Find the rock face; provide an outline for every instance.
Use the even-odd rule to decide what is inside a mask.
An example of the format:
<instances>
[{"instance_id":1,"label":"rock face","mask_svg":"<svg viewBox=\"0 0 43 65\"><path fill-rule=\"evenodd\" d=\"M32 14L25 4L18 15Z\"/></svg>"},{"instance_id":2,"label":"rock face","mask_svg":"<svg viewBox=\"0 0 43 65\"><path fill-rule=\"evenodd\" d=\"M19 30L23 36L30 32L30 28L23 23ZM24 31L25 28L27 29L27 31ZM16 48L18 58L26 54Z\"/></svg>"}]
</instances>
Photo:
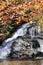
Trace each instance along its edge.
<instances>
[{"instance_id":1,"label":"rock face","mask_svg":"<svg viewBox=\"0 0 43 65\"><path fill-rule=\"evenodd\" d=\"M36 49L31 47L37 43L33 44L31 41L32 40L28 38L30 37L18 37L13 44L12 49L12 55L13 53L12 57L15 58L22 59L27 58L31 58L34 53L36 55L37 54L37 50L35 50L40 47L37 47ZM33 40L33 42L34 42L34 41ZM38 45L39 44L37 44L37 45Z\"/></svg>"},{"instance_id":2,"label":"rock face","mask_svg":"<svg viewBox=\"0 0 43 65\"><path fill-rule=\"evenodd\" d=\"M20 38L17 38L13 44L13 49L12 47L13 51L13 57L16 57L21 59L22 58L26 58L26 56L29 56L31 46L28 38L27 39L22 37L18 37Z\"/></svg>"},{"instance_id":3,"label":"rock face","mask_svg":"<svg viewBox=\"0 0 43 65\"><path fill-rule=\"evenodd\" d=\"M4 58L7 58L9 56L9 53L11 58L14 58L15 59L15 58L18 58L19 59L31 58L31 57L35 57L39 51L43 52L43 50L40 50L40 48L43 49L42 47L42 45L41 45L43 43L42 39L41 42L38 41L38 38L35 37L37 35L33 34L34 36L32 36L32 32L31 33L29 33L29 30L31 26L30 25L29 23L27 23L21 26L16 32L14 32L14 34L9 38L4 41L3 44L0 46L0 59L4 59ZM31 28L32 30L33 31L34 28ZM28 33L27 33L28 30ZM31 36L32 36L32 37ZM41 44L40 44L41 43ZM41 47L40 47L41 46ZM3 52L4 51L4 52Z\"/></svg>"}]
</instances>

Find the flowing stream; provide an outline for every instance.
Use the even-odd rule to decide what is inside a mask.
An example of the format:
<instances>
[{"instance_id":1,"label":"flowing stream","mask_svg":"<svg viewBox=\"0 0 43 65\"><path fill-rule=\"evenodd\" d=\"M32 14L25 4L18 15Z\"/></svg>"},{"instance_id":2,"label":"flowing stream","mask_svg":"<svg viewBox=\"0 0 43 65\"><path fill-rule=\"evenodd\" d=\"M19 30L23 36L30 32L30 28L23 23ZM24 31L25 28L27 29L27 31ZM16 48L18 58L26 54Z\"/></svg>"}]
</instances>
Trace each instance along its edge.
<instances>
[{"instance_id":1,"label":"flowing stream","mask_svg":"<svg viewBox=\"0 0 43 65\"><path fill-rule=\"evenodd\" d=\"M20 28L15 32L13 33L12 37L9 38L5 40L2 44L2 46L0 46L0 59L6 59L6 57L10 54L11 50L12 43L13 43L18 36L24 36L26 34L28 26L29 28L30 26L30 24L28 23L24 24L20 27L22 28Z\"/></svg>"},{"instance_id":2,"label":"flowing stream","mask_svg":"<svg viewBox=\"0 0 43 65\"><path fill-rule=\"evenodd\" d=\"M26 35L27 33L27 29L30 29L31 32L29 32L32 40L35 36L34 32L35 28L28 23L23 24L19 29L16 30L18 31L14 32L12 36L5 40L4 41L0 47L0 59L6 59L9 55L11 52L11 47L14 41L16 40L17 41L16 39L21 36L22 37ZM22 43L20 43L19 44L19 40L18 38L18 43L19 45L16 46L22 45L21 44ZM21 40L20 40L20 42L23 42ZM26 44L28 45L27 41ZM39 43L41 43L40 41ZM42 40L42 42L43 42L43 41ZM19 47L19 48L20 48L21 47ZM17 49L17 48L16 47L16 49ZM43 50L42 51L43 53Z\"/></svg>"}]
</instances>

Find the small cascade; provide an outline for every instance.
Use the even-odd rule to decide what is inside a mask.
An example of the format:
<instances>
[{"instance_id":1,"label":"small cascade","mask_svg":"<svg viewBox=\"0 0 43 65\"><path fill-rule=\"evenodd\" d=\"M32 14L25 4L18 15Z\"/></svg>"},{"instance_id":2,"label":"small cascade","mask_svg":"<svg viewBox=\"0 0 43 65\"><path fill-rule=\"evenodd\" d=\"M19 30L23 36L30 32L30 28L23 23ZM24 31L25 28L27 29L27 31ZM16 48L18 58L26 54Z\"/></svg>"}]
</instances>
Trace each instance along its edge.
<instances>
[{"instance_id":1,"label":"small cascade","mask_svg":"<svg viewBox=\"0 0 43 65\"><path fill-rule=\"evenodd\" d=\"M31 46L32 44L29 41L35 38L34 38L36 35L35 35L35 32L36 30L35 27L29 24L29 23L26 23L22 25L20 28L17 29L17 31L15 31L12 36L6 39L6 40L5 39L1 46L0 46L0 59L6 59L9 55L11 52L12 48L11 48L13 46L13 42L15 46L14 46L14 53L15 51L19 51L20 52L22 50L23 51L24 50L24 52L23 53L27 54L28 55L30 53L30 55L33 53L34 53L34 50L33 49L31 49ZM29 39L29 36L30 36L30 39ZM29 50L31 51L29 52ZM19 56L18 54L17 56ZM41 43L41 42L38 42ZM28 33L27 32L28 31ZM21 47L21 46L23 46ZM19 54L19 53L17 52ZM29 34L28 33L29 33ZM38 39L37 39L38 40ZM15 43L14 42L15 42ZM30 44L29 43L30 43ZM37 50L36 50L37 51ZM40 50L39 50L40 51ZM21 53L22 53L22 52ZM15 56L16 56L16 55Z\"/></svg>"},{"instance_id":2,"label":"small cascade","mask_svg":"<svg viewBox=\"0 0 43 65\"><path fill-rule=\"evenodd\" d=\"M13 43L18 36L24 36L26 34L28 26L29 27L30 27L29 23L25 23L27 24L23 24L17 31L13 33L12 37L9 38L4 41L0 47L0 59L4 59L9 55L11 51L11 47Z\"/></svg>"}]
</instances>

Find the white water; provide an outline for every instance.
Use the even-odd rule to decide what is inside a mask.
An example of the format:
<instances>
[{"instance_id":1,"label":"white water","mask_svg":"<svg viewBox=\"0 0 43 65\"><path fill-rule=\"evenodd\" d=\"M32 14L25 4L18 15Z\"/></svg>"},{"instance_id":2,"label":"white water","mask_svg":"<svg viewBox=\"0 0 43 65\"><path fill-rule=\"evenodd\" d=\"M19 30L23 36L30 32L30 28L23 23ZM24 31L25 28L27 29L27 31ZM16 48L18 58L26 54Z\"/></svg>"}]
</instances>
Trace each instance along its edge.
<instances>
[{"instance_id":1,"label":"white water","mask_svg":"<svg viewBox=\"0 0 43 65\"><path fill-rule=\"evenodd\" d=\"M2 46L0 46L0 59L4 59L10 54L11 50L12 43L13 43L15 39L19 36L24 36L26 34L28 26L29 27L30 27L29 23L27 23L23 25L22 24L21 28L20 28L15 32L14 33L12 37L7 39L3 42Z\"/></svg>"},{"instance_id":2,"label":"white water","mask_svg":"<svg viewBox=\"0 0 43 65\"><path fill-rule=\"evenodd\" d=\"M0 59L6 59L7 57L11 52L11 47L16 38L20 36L24 36L27 32L27 27L28 29L31 25L28 23L24 24L20 27L22 28L20 28L15 32L14 32L12 36L4 41L2 45L1 47L0 45ZM32 38L35 36L32 36L32 31L34 30L30 30L31 33L30 34ZM41 43L40 41L39 43ZM31 27L31 29L32 29L32 28ZM34 35L34 34L33 33L33 35Z\"/></svg>"}]
</instances>

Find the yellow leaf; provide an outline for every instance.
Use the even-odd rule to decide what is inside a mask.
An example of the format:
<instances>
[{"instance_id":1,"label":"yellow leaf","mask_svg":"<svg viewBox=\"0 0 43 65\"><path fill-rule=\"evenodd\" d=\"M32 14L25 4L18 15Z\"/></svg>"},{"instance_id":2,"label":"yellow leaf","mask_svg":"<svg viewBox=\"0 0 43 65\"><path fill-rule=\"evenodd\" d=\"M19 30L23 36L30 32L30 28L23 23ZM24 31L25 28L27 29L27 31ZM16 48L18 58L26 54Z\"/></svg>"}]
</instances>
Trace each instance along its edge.
<instances>
[{"instance_id":1,"label":"yellow leaf","mask_svg":"<svg viewBox=\"0 0 43 65\"><path fill-rule=\"evenodd\" d=\"M21 11L21 14L24 15L24 13L25 12Z\"/></svg>"},{"instance_id":2,"label":"yellow leaf","mask_svg":"<svg viewBox=\"0 0 43 65\"><path fill-rule=\"evenodd\" d=\"M41 6L39 4L35 4L34 7L36 9L37 9Z\"/></svg>"}]
</instances>

